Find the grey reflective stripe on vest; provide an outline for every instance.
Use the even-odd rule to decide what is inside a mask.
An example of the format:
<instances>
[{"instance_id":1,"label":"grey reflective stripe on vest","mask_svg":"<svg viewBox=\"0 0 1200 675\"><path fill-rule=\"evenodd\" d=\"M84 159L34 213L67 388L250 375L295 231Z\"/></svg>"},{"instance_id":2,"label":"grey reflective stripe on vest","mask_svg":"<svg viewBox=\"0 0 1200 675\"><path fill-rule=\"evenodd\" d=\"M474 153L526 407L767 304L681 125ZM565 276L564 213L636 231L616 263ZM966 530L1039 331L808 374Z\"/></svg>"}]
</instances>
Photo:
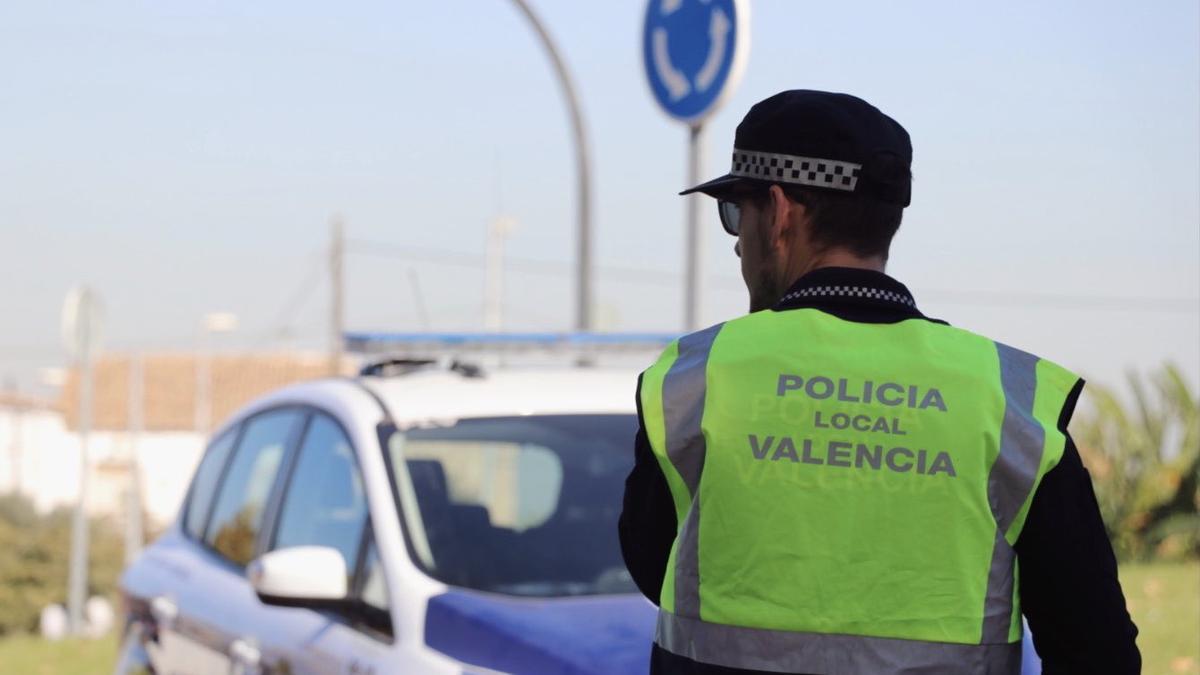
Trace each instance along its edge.
<instances>
[{"instance_id":1,"label":"grey reflective stripe on vest","mask_svg":"<svg viewBox=\"0 0 1200 675\"><path fill-rule=\"evenodd\" d=\"M700 617L699 572L699 551L698 530L700 514L700 506L699 499L694 498L677 540L674 580L674 611L681 616Z\"/></svg>"},{"instance_id":2,"label":"grey reflective stripe on vest","mask_svg":"<svg viewBox=\"0 0 1200 675\"><path fill-rule=\"evenodd\" d=\"M709 354L715 339L723 324L718 324L704 330L684 336L679 341L677 357L664 377L662 389L666 452L672 464L679 473L692 496L696 494L704 462L706 449L701 427L706 391L706 371Z\"/></svg>"},{"instance_id":3,"label":"grey reflective stripe on vest","mask_svg":"<svg viewBox=\"0 0 1200 675\"><path fill-rule=\"evenodd\" d=\"M660 610L656 632L656 643L665 650L700 662L727 667L777 672L832 673L843 675L965 673L993 675L1015 675L1021 671L1021 643L973 645L832 634L794 632L722 625L674 615Z\"/></svg>"},{"instance_id":4,"label":"grey reflective stripe on vest","mask_svg":"<svg viewBox=\"0 0 1200 675\"><path fill-rule=\"evenodd\" d=\"M662 393L666 452L671 462L682 478L691 496L691 507L682 525L676 546L675 573L675 611L686 616L700 616L698 553L699 502L697 495L706 454L706 444L701 425L706 394L706 376L708 359L713 343L723 324L718 324L680 339L677 358L664 377Z\"/></svg>"},{"instance_id":5,"label":"grey reflective stripe on vest","mask_svg":"<svg viewBox=\"0 0 1200 675\"><path fill-rule=\"evenodd\" d=\"M988 577L988 583L985 598L981 642L994 644L1008 642L1013 612L1014 575L1015 552L1005 539L1002 530L997 529Z\"/></svg>"},{"instance_id":6,"label":"grey reflective stripe on vest","mask_svg":"<svg viewBox=\"0 0 1200 675\"><path fill-rule=\"evenodd\" d=\"M997 527L985 601L982 641L986 643L1007 642L1013 613L1014 571L1015 552L1004 537L1033 488L1039 469L1044 447L1045 431L1032 414L1037 384L1036 372L1038 357L996 342L999 359L1001 382L1006 402L1001 432L999 454L988 476L988 498Z\"/></svg>"}]
</instances>

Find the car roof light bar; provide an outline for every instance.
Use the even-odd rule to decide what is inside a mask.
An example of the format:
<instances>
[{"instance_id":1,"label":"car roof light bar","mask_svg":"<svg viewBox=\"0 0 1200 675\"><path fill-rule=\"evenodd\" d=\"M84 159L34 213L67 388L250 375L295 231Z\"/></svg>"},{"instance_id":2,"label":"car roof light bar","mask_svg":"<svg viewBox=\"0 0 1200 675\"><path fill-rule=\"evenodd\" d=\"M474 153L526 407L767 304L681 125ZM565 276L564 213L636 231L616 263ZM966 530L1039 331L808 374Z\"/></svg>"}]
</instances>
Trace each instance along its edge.
<instances>
[{"instance_id":1,"label":"car roof light bar","mask_svg":"<svg viewBox=\"0 0 1200 675\"><path fill-rule=\"evenodd\" d=\"M602 333L580 332L557 333L547 332L499 333L450 332L444 333L355 332L346 332L343 337L347 352L360 354L401 353L415 353L426 354L451 351L457 353L474 352L487 353L538 352L577 352L600 353L659 350L680 336L676 333Z\"/></svg>"}]
</instances>

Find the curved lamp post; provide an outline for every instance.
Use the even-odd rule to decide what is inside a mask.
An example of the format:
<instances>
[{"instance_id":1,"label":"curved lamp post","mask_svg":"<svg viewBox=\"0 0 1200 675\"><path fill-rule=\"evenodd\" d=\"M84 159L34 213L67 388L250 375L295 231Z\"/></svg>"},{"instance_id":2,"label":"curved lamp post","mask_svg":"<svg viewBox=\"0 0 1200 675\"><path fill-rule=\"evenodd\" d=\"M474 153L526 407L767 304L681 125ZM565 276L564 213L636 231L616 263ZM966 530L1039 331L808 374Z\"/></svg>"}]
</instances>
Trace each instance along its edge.
<instances>
[{"instance_id":1,"label":"curved lamp post","mask_svg":"<svg viewBox=\"0 0 1200 675\"><path fill-rule=\"evenodd\" d=\"M575 144L578 179L578 193L577 216L578 221L577 244L577 274L575 330L588 332L591 328L592 273L590 215L590 163L582 113L572 80L553 40L526 0L511 0L533 27L549 57L566 100Z\"/></svg>"}]
</instances>

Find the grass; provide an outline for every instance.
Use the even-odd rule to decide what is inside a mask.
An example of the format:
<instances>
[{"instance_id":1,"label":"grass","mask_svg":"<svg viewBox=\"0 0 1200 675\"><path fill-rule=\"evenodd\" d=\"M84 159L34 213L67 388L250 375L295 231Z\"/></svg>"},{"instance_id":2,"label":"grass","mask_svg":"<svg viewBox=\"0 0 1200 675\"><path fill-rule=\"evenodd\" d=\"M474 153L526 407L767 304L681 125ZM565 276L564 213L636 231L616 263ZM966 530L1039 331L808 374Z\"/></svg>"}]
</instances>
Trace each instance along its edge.
<instances>
[{"instance_id":1,"label":"grass","mask_svg":"<svg viewBox=\"0 0 1200 675\"><path fill-rule=\"evenodd\" d=\"M110 674L115 666L118 649L117 638L113 635L94 640L72 639L52 643L35 636L20 635L0 638L0 671L7 673L18 673L32 675L71 675Z\"/></svg>"},{"instance_id":2,"label":"grass","mask_svg":"<svg viewBox=\"0 0 1200 675\"><path fill-rule=\"evenodd\" d=\"M1143 655L1145 675L1200 675L1200 560L1183 563L1126 564L1121 566L1121 581L1131 613L1140 630L1138 642ZM111 673L116 659L118 644L115 636L92 640L71 640L48 642L34 636L8 636L0 639L0 671L33 675L82 675Z\"/></svg>"},{"instance_id":3,"label":"grass","mask_svg":"<svg viewBox=\"0 0 1200 675\"><path fill-rule=\"evenodd\" d=\"M1200 675L1200 561L1193 560L1185 563L1170 563L1128 564L1120 566L1120 576L1128 607L1140 631L1138 642L1143 658L1143 674L1148 675Z\"/></svg>"}]
</instances>

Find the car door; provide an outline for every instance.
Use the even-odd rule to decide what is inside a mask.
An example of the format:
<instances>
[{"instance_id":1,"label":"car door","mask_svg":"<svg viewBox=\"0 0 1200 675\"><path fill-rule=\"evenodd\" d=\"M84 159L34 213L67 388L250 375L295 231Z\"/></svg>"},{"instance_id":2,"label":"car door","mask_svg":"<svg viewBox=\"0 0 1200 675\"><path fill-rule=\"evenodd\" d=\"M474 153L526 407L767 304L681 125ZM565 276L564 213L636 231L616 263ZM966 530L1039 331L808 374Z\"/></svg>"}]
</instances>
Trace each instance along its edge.
<instances>
[{"instance_id":1,"label":"car door","mask_svg":"<svg viewBox=\"0 0 1200 675\"><path fill-rule=\"evenodd\" d=\"M258 553L266 510L277 488L280 469L305 417L301 409L290 407L267 410L244 421L236 446L225 463L203 526L188 526L198 538L184 564L184 576L171 595L159 601L161 613L170 615L174 644L167 654L168 673L244 673L259 672L258 645L242 639L250 630L259 601L245 577L244 567Z\"/></svg>"},{"instance_id":2,"label":"car door","mask_svg":"<svg viewBox=\"0 0 1200 675\"><path fill-rule=\"evenodd\" d=\"M141 613L148 616L153 629L145 633L154 637L143 644L157 673L175 673L212 671L228 665L223 651L208 646L190 627L190 615L179 617L180 594L200 576L204 576L204 567L210 563L202 545L205 523L227 462L235 446L241 429L239 425L227 430L213 440L199 462L181 512L181 521L178 530L169 532L150 547L126 576L128 590L141 607Z\"/></svg>"},{"instance_id":3,"label":"car door","mask_svg":"<svg viewBox=\"0 0 1200 675\"><path fill-rule=\"evenodd\" d=\"M348 603L345 608L319 610L261 605L253 634L242 637L260 644L264 664L273 672L304 673L362 673L383 671L368 666L387 653L391 629L383 578L372 542L364 482L353 445L341 424L332 416L313 409L289 470L264 551L299 546L323 546L338 550L346 564L351 599L366 598L363 604ZM354 646L348 650L338 646L348 642Z\"/></svg>"}]
</instances>

